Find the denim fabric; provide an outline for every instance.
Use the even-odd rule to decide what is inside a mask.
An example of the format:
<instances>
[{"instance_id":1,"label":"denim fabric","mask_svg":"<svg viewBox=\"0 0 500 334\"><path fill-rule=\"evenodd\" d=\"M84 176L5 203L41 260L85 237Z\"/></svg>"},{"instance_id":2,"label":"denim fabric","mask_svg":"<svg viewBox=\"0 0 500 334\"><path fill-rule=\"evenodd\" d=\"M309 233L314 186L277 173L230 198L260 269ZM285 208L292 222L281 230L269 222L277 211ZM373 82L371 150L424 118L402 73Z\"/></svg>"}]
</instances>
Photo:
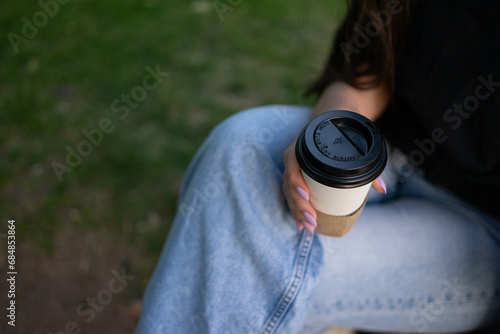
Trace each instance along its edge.
<instances>
[{"instance_id":1,"label":"denim fabric","mask_svg":"<svg viewBox=\"0 0 500 334\"><path fill-rule=\"evenodd\" d=\"M370 193L368 202L357 223L344 238L335 238L298 232L281 190L283 169L282 153L310 118L311 108L275 105L251 109L234 115L215 128L193 159L186 173L175 220L156 268L145 293L142 314L136 333L288 333L320 333L332 326L395 332L447 332L469 330L492 321L500 309L500 223L466 204L452 194L425 181L420 170L413 168L399 151L392 148L388 165L383 175L389 194Z\"/></svg>"}]
</instances>

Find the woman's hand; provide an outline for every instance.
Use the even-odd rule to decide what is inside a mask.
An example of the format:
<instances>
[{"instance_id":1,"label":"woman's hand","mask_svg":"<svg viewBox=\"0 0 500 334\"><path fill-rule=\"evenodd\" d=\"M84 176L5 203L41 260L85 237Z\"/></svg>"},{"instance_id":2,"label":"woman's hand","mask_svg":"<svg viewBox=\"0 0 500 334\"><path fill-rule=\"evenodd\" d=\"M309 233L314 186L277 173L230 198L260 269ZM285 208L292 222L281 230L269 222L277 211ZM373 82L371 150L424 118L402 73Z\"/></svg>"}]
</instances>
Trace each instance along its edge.
<instances>
[{"instance_id":1,"label":"woman's hand","mask_svg":"<svg viewBox=\"0 0 500 334\"><path fill-rule=\"evenodd\" d=\"M283 191L289 207L296 220L297 227L300 233L304 227L312 236L317 225L316 221L317 217L316 212L309 201L309 196L310 190L302 175L301 170L296 158L295 149L296 139L283 153L284 167L285 165L283 180ZM377 191L381 193L386 193L386 188L381 176L372 183L372 187Z\"/></svg>"},{"instance_id":2,"label":"woman's hand","mask_svg":"<svg viewBox=\"0 0 500 334\"><path fill-rule=\"evenodd\" d=\"M341 81L334 81L323 91L315 107L311 116L314 117L324 112L331 110L350 110L355 111L373 121L379 118L386 109L389 102L389 91L385 85L381 85L368 89L359 89ZM296 220L300 233L304 227L309 233L313 234L317 224L316 222L317 216L316 212L309 201L309 195L310 191L302 175L301 170L295 155L295 140L283 153L284 167L285 165L284 175L283 190L289 207ZM380 177L372 183L372 187L379 192L386 194L385 185ZM359 78L360 84L365 80L371 81L370 77Z\"/></svg>"},{"instance_id":3,"label":"woman's hand","mask_svg":"<svg viewBox=\"0 0 500 334\"><path fill-rule=\"evenodd\" d=\"M296 158L295 151L296 139L283 153L284 167L285 165L283 180L283 191L289 207L296 220L297 227L300 233L304 227L309 233L313 234L314 230L317 225L316 221L317 217L316 212L309 201L309 195L310 191L302 175L301 170Z\"/></svg>"}]
</instances>

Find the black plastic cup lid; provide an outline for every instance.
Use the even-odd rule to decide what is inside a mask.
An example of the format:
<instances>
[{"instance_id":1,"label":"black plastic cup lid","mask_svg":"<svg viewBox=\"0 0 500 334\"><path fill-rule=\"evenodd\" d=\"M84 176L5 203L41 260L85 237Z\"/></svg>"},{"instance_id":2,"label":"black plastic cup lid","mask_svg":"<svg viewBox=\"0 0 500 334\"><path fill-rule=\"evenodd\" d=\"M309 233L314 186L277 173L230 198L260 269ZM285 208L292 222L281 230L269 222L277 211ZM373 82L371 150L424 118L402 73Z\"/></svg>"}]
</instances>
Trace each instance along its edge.
<instances>
[{"instance_id":1,"label":"black plastic cup lid","mask_svg":"<svg viewBox=\"0 0 500 334\"><path fill-rule=\"evenodd\" d=\"M362 186L376 179L382 172L387 162L387 150L383 136L374 124L367 118L357 113L343 110L336 110L323 113L311 120L300 133L295 147L297 160L302 170L314 180L325 185L340 188L352 188Z\"/></svg>"}]
</instances>

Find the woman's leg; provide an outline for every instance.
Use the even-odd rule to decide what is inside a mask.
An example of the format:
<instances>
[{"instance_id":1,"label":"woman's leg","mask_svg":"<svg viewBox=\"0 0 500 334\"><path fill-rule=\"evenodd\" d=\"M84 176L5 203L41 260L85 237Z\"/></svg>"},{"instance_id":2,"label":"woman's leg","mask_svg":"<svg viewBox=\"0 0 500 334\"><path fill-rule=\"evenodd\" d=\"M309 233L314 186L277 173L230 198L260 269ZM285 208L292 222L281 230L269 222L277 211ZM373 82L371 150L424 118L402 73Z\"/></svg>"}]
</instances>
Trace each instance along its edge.
<instances>
[{"instance_id":1,"label":"woman's leg","mask_svg":"<svg viewBox=\"0 0 500 334\"><path fill-rule=\"evenodd\" d=\"M322 268L323 254L318 238L305 233L299 234L294 220L286 206L281 189L283 168L282 153L310 118L310 108L270 106L242 112L228 119L213 131L193 160L187 172L174 224L145 295L143 311L136 333L296 333L304 325L310 305L309 300Z\"/></svg>"},{"instance_id":2,"label":"woman's leg","mask_svg":"<svg viewBox=\"0 0 500 334\"><path fill-rule=\"evenodd\" d=\"M349 234L340 239L320 236L324 254L324 269L313 296L314 302L310 310L307 324L303 332L308 334L321 333L329 327L343 327L386 332L459 332L472 330L495 319L499 322L500 308L500 223L470 207L445 191L425 181L420 171L413 171L411 166L400 163L406 161L396 151L383 175L389 191L385 198L377 194L370 194L371 203L367 204L358 221Z\"/></svg>"},{"instance_id":3,"label":"woman's leg","mask_svg":"<svg viewBox=\"0 0 500 334\"><path fill-rule=\"evenodd\" d=\"M310 109L278 106L270 106L240 113L227 120L212 133L192 162L187 172L176 218L163 252L145 296L143 313L136 333L296 333L301 329L309 312L307 333L315 333L332 326L343 326L375 330L425 332L471 328L498 308L498 235L498 223L466 207L451 196L428 184L415 172L402 184L392 162L385 173L389 195L370 194L369 203L351 232L341 239L296 232L294 220L287 208L280 188L283 169L281 155L310 117Z\"/></svg>"}]
</instances>

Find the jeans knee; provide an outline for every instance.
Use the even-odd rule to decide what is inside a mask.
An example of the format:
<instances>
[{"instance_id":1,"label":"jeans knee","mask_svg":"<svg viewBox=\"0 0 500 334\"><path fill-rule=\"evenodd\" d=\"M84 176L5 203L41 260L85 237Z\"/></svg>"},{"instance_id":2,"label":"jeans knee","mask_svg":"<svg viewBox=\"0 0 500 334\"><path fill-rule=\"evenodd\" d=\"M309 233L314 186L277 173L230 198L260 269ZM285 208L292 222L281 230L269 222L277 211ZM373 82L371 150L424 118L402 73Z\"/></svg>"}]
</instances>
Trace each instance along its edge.
<instances>
[{"instance_id":1,"label":"jeans knee","mask_svg":"<svg viewBox=\"0 0 500 334\"><path fill-rule=\"evenodd\" d=\"M281 105L271 105L245 110L237 113L228 118L215 128L210 137L210 140L219 147L225 147L237 152L266 149L272 146L281 146L281 143L291 142L303 125L309 119L310 109L306 107L297 107Z\"/></svg>"}]
</instances>

